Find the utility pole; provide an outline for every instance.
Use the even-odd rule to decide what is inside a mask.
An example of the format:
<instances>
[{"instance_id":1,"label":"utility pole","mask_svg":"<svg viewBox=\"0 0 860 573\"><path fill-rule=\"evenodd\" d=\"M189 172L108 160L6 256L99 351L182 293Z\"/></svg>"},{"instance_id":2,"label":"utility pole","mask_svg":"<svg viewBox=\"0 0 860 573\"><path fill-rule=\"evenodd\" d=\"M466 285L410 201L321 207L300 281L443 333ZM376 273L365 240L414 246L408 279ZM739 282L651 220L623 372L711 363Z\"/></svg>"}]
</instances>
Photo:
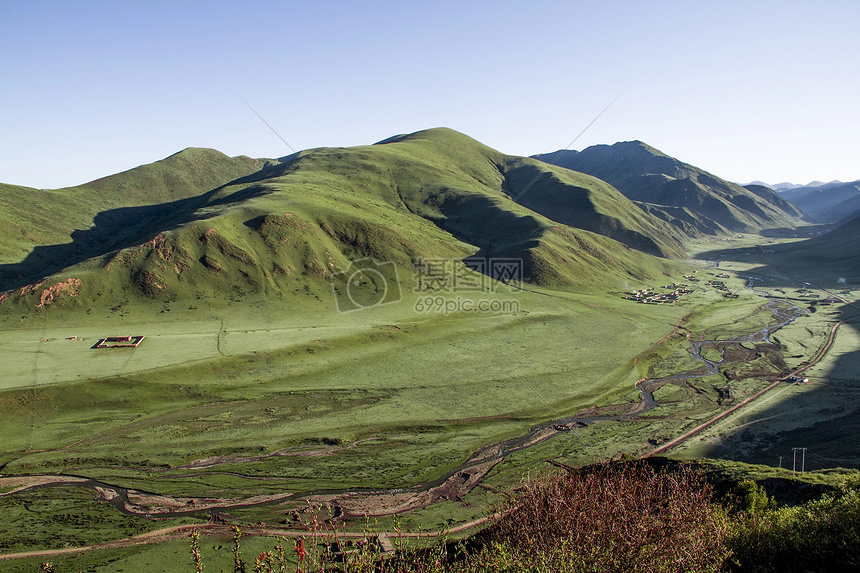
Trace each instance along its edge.
<instances>
[{"instance_id":1,"label":"utility pole","mask_svg":"<svg viewBox=\"0 0 860 573\"><path fill-rule=\"evenodd\" d=\"M782 467L782 464L783 456L779 456L779 469L783 468Z\"/></svg>"},{"instance_id":2,"label":"utility pole","mask_svg":"<svg viewBox=\"0 0 860 573\"><path fill-rule=\"evenodd\" d=\"M793 452L793 476L796 472L796 455L798 450L802 450L802 473L806 472L805 471L805 453L807 448L796 447L792 448Z\"/></svg>"}]
</instances>

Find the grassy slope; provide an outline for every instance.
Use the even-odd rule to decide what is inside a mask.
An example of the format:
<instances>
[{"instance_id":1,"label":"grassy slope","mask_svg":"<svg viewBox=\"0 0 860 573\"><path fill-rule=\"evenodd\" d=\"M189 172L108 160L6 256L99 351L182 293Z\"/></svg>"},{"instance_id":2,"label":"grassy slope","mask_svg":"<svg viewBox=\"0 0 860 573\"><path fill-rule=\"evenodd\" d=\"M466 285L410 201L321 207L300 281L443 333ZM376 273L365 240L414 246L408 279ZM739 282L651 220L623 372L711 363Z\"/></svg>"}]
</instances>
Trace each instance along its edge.
<instances>
[{"instance_id":1,"label":"grassy slope","mask_svg":"<svg viewBox=\"0 0 860 573\"><path fill-rule=\"evenodd\" d=\"M803 374L811 383L778 388L755 403L722 421L685 444L676 454L692 457L714 457L777 465L781 457L784 468L793 464L793 447L808 447L806 469L832 468L838 466L858 468L860 464L856 444L860 430L856 421L856 402L860 364L859 339L857 327L857 256L856 227L848 227L828 235L778 244L751 237L734 243L743 243L746 247L706 253L701 257L724 259L721 269L731 267L742 274L763 278L755 288L769 292L771 297L804 308L808 313L776 333L771 340L780 344L782 357L791 369L802 366L824 346L832 329L839 320L843 322L826 357ZM830 294L836 294L849 303L821 304ZM847 284L839 281L840 277L848 279ZM764 249L751 247L760 243ZM802 462L798 452L798 469Z\"/></svg>"},{"instance_id":2,"label":"grassy slope","mask_svg":"<svg viewBox=\"0 0 860 573\"><path fill-rule=\"evenodd\" d=\"M611 186L598 179L564 169L547 166L532 159L523 158L509 161L506 165L506 184L519 203L559 223L587 230L613 238L631 247L659 256L680 256L683 252L683 247L673 235L674 230L663 222L645 214Z\"/></svg>"},{"instance_id":3,"label":"grassy slope","mask_svg":"<svg viewBox=\"0 0 860 573\"><path fill-rule=\"evenodd\" d=\"M253 172L259 168L259 161L246 157L230 158L214 150L189 148L163 160L76 187L54 190L40 190L0 184L0 222L5 230L0 240L0 289L6 289L21 276L39 272L47 265L68 264L69 252L55 260L33 249L53 245L72 245L76 236L84 242L75 249L83 250L107 235L117 234L140 224L142 219L156 214L143 207L175 204ZM80 230L93 229L89 236Z\"/></svg>"},{"instance_id":4,"label":"grassy slope","mask_svg":"<svg viewBox=\"0 0 860 573\"><path fill-rule=\"evenodd\" d=\"M816 279L823 279L825 285L835 288L839 287L838 278L845 278L852 285L860 284L860 218L856 218L827 234L786 245L773 246L774 254L768 258L780 268L799 269L811 269ZM810 277L810 272L805 272L805 277Z\"/></svg>"},{"instance_id":5,"label":"grassy slope","mask_svg":"<svg viewBox=\"0 0 860 573\"><path fill-rule=\"evenodd\" d=\"M535 162L511 159L451 130L430 130L364 148L312 150L198 197L136 230L138 245L107 252L71 267L32 292L16 293L3 303L3 352L20 357L3 381L7 388L39 389L38 406L22 408L10 393L7 435L21 452L40 442L51 451L65 443L67 423L85 424L97 439L81 451L86 459L108 455L110 466L124 467L154 460L172 466L191 456L206 456L225 447L278 447L281 431L314 388L326 387L344 369L350 370L325 399L349 421L337 429L338 439L353 440L367 427L384 434L430 425L379 462L409 468L415 454L426 461L403 474L390 470L387 480L415 480L435 474L484 441L518 431L524 420L544 419L550 412L534 391L566 409L605 401L618 394L618 382L629 378L631 351L648 345L678 319L680 310L659 311L598 298L597 306L509 289L468 295L478 299L514 300L520 310L487 315L416 313L410 262L413 257L460 258L476 253L523 257L533 283L587 290L644 286L675 266L596 233L565 226L512 201L523 179L506 176L506 170L534 172ZM337 315L329 277L364 255L398 264L403 302L370 313ZM591 201L593 211L617 222L605 228L617 233L627 219L632 229L673 246L671 237L660 235L661 224L644 216L617 192L591 178L560 173L547 178L556 193L561 182ZM249 401L249 419L214 426L202 442L189 448L186 410L207 419L234 410L234 401ZM92 352L89 341L125 329L147 334L146 346L134 351ZM281 438L292 444L331 433L332 417L308 415L299 430ZM14 461L16 469L67 463L67 454L54 451ZM478 420L499 415L501 420L451 434L439 420ZM557 391L570 381L569 357L576 356L577 390L571 394ZM54 282L73 285L42 306L45 289ZM251 444L236 445L234 428L249 425ZM572 347L570 333L586 322L590 331ZM510 360L515 356L523 378L510 379ZM334 484L356 470L327 472ZM266 413L262 404L284 401L277 414ZM69 381L79 399L60 400ZM176 446L153 454L151 445L172 443ZM469 401L458 390L465 382L472 387ZM607 343L597 353L591 344L596 337ZM520 342L523 331L534 331L526 344ZM530 193L544 193L541 181ZM82 283L61 283L69 275ZM185 397L189 380L196 389ZM368 396L351 394L360 387Z\"/></svg>"},{"instance_id":6,"label":"grassy slope","mask_svg":"<svg viewBox=\"0 0 860 573\"><path fill-rule=\"evenodd\" d=\"M522 433L524 428L588 406L636 401L633 383L664 359L687 368L682 333L654 347L685 315L696 330L723 325L746 332L758 327L732 323L761 303L747 296L732 302L705 288L674 306L637 305L605 291L661 284L676 264L641 253L609 237L561 224L566 200L586 198L593 210L671 250L673 240L658 223L591 178L552 169L527 195L546 200L540 214L511 201L536 169L533 163L501 155L453 131L430 130L370 147L303 151L303 159L270 166L138 231L137 244L82 263L63 275L84 278L78 295L36 309L37 293L11 298L1 305L0 353L6 366L0 428L6 447L0 460L10 472L72 471L164 493L238 495L261 492L355 486L401 486L439 477L479 446ZM499 313L416 312L409 260L413 256L461 258L476 252L493 255L522 254L536 287L466 295L475 299L516 300L519 310ZM593 460L595 448L610 455L642 448L655 422L661 432L678 430L676 419L598 425L509 458L490 478L491 486L512 482L526 465L560 455ZM398 262L403 301L346 315L337 314L328 277L360 255ZM322 451L330 455L280 457L218 466L204 475L179 466L207 456L270 453L281 448ZM146 342L137 350L92 351L89 342L108 334L147 334ZM691 407L699 418L713 409L713 382L704 381ZM572 295L539 286L571 287L592 293Z\"/></svg>"}]
</instances>

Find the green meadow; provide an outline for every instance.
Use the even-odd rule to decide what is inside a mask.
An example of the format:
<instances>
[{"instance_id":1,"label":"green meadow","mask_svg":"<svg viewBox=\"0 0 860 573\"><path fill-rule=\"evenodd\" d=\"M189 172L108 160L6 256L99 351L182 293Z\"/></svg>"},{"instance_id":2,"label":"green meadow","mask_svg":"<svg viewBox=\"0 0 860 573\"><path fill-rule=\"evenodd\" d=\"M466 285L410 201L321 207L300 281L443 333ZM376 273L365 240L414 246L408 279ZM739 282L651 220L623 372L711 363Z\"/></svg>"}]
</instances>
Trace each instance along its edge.
<instances>
[{"instance_id":1,"label":"green meadow","mask_svg":"<svg viewBox=\"0 0 860 573\"><path fill-rule=\"evenodd\" d=\"M329 460L296 457L299 490L354 486L357 475L365 485L404 485L419 483L477 449L530 426L594 405L604 405L629 392L640 373L631 360L669 332L694 305L692 301L673 306L638 305L614 297L578 296L566 293L515 291L493 295L517 303L520 311L504 314L415 312L413 292L398 303L342 315L331 312L326 319L277 316L275 311L244 312L192 322L174 320L144 324L130 316L114 324L13 329L4 331L2 351L14 359L16 376L5 378L2 424L5 470L14 472L68 469L71 452L78 465L93 457L102 465L125 468L174 467L216 455L257 455L286 448L317 448L323 441L341 446L356 444L346 455L356 464L378 464L377 469L344 467L341 473L324 470ZM92 349L101 335L144 334L146 340L136 349ZM241 465L243 473L278 473L292 462L287 457ZM379 440L387 441L383 456L367 461L366 450L380 450Z\"/></svg>"}]
</instances>

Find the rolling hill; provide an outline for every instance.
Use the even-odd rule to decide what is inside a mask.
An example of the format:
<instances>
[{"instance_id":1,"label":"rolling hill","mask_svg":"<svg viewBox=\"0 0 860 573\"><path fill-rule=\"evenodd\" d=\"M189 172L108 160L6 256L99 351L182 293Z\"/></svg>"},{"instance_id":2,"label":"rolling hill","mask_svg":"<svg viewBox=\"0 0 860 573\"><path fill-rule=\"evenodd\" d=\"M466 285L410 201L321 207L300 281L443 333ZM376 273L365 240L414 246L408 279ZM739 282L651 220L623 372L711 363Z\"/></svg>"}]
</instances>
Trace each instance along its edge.
<instances>
[{"instance_id":1,"label":"rolling hill","mask_svg":"<svg viewBox=\"0 0 860 573\"><path fill-rule=\"evenodd\" d=\"M638 203L643 210L672 224L687 236L696 236L740 232L754 232L762 229L778 227L794 227L802 213L772 190L765 188L748 189L721 179L698 168L675 159L640 141L631 141L590 147L578 153L566 151L537 155L536 158L576 171L589 174L611 184L629 198Z\"/></svg>"},{"instance_id":2,"label":"rolling hill","mask_svg":"<svg viewBox=\"0 0 860 573\"><path fill-rule=\"evenodd\" d=\"M5 229L0 244L0 289L5 290L34 275L43 274L50 269L59 269L89 257L93 253L104 250L106 243L121 244L126 238L136 236L139 227L163 214L174 210L185 201L230 181L259 170L261 161L242 156L231 158L215 150L188 148L165 159L79 186L55 190L43 190L0 184L0 224Z\"/></svg>"},{"instance_id":3,"label":"rolling hill","mask_svg":"<svg viewBox=\"0 0 860 573\"><path fill-rule=\"evenodd\" d=\"M666 258L684 253L673 227L641 210L611 186L592 177L546 166L536 160L506 156L448 128L394 137L369 147L310 149L274 162L224 156L211 150L188 150L159 162L75 188L52 191L5 188L0 217L17 221L20 236L2 240L7 263L0 266L1 290L21 289L7 294L8 303L89 305L143 297L155 300L240 300L249 295L282 296L286 293L330 291L330 277L362 257L392 262L406 270L415 258L515 257L522 260L526 280L558 288L605 289L660 276L672 266ZM44 221L30 214L23 197L36 193ZM34 227L51 230L40 236L26 235ZM23 258L19 253L33 245Z\"/></svg>"}]
</instances>

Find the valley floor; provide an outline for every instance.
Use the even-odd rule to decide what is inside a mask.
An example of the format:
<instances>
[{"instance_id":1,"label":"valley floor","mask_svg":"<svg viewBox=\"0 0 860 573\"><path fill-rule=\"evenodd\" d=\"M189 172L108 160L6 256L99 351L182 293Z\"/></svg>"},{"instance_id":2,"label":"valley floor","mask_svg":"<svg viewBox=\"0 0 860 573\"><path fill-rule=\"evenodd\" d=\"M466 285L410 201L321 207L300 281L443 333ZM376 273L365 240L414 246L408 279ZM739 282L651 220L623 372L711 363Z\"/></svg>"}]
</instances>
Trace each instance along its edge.
<instances>
[{"instance_id":1,"label":"valley floor","mask_svg":"<svg viewBox=\"0 0 860 573\"><path fill-rule=\"evenodd\" d=\"M807 447L806 470L843 465L860 468L860 458L844 440L832 441L834 431L855 432L845 416L853 411L860 339L854 322L856 289L831 305L811 304L832 295L796 279L804 270L769 268L758 237L733 242L734 256L712 263L711 245L701 245L702 255L665 283L689 283L697 291L672 304L644 304L622 299L623 292L583 295L537 289L497 291L495 299L517 301L515 313L416 312L417 295L407 292L399 303L339 316L321 303L316 311L292 312L261 303L216 309L174 302L153 321L145 308L132 305L105 315L5 314L0 329L0 361L5 365L0 396L0 507L3 513L2 554L41 550L69 551L62 570L93 567L100 571L120 570L131 560L164 571L188 545L181 541L121 548L107 547L78 556L77 548L124 540L150 541L155 532L236 522L265 534L303 533L315 519L330 519L359 532L368 516L379 530L461 529L490 513L496 496L527 474L556 464L576 466L626 455L643 456L771 386L768 392L668 450L674 456L737 459L787 468L793 447ZM98 338L122 335L146 335L138 348L93 349ZM774 384L821 355L820 361L803 373L808 384ZM0 560L0 570L15 570L33 559ZM720 280L739 298L727 298L707 281ZM826 353L821 353L836 322L843 322ZM226 541L206 537L213 547Z\"/></svg>"}]
</instances>

